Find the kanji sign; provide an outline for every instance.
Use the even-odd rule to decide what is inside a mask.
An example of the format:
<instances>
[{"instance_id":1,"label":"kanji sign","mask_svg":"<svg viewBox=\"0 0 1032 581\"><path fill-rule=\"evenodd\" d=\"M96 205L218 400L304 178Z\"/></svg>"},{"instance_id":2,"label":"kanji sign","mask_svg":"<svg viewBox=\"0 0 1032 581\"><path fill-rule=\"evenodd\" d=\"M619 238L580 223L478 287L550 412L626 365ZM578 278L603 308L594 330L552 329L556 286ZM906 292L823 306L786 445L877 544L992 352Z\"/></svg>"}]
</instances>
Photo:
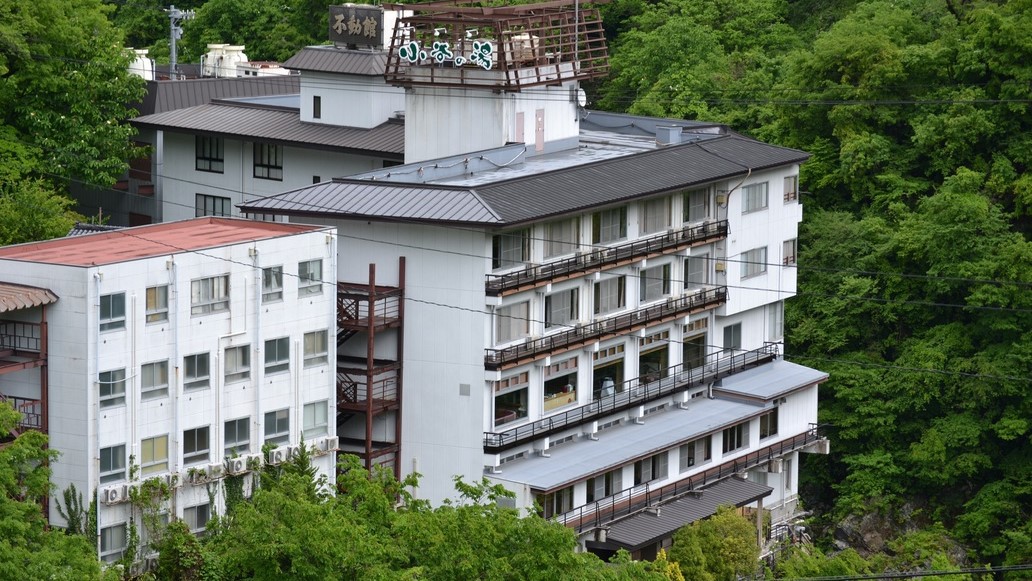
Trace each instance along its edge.
<instances>
[{"instance_id":1,"label":"kanji sign","mask_svg":"<svg viewBox=\"0 0 1032 581\"><path fill-rule=\"evenodd\" d=\"M372 46L378 47L382 45L383 7L367 5L349 5L329 5L329 40L337 44Z\"/></svg>"}]
</instances>

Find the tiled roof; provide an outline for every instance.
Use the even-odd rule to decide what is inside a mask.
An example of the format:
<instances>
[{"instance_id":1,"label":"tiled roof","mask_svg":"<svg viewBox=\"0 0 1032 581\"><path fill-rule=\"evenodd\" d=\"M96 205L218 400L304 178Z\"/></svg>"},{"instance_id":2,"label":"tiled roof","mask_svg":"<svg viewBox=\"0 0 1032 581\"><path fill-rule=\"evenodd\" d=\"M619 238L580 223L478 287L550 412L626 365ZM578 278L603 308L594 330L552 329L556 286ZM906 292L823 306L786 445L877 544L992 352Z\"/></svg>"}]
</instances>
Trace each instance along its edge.
<instances>
[{"instance_id":1,"label":"tiled roof","mask_svg":"<svg viewBox=\"0 0 1032 581\"><path fill-rule=\"evenodd\" d=\"M47 289L17 284L0 282L0 313L8 312L52 303L57 301L58 297L51 291Z\"/></svg>"},{"instance_id":2,"label":"tiled roof","mask_svg":"<svg viewBox=\"0 0 1032 581\"><path fill-rule=\"evenodd\" d=\"M162 223L84 235L16 245L0 248L0 260L9 260L77 266L91 266L123 262L145 258L194 251L250 241L267 239L319 230L327 227L282 223L264 222L230 218L205 217L174 222Z\"/></svg>"},{"instance_id":3,"label":"tiled roof","mask_svg":"<svg viewBox=\"0 0 1032 581\"><path fill-rule=\"evenodd\" d=\"M727 178L746 175L750 172L805 161L809 155L800 151L767 144L735 134L730 134L702 141L636 153L502 181L484 182L484 173L477 176L481 183L465 188L452 179L449 186L427 184L340 179L245 203L240 207L246 212L294 215L323 215L419 221L461 221L484 224L511 225L613 204ZM380 204L382 198L389 198L393 203Z\"/></svg>"},{"instance_id":4,"label":"tiled roof","mask_svg":"<svg viewBox=\"0 0 1032 581\"><path fill-rule=\"evenodd\" d=\"M387 56L386 51L362 51L351 49L345 49L327 45L306 47L285 61L282 66L289 69L370 76L383 76L385 71Z\"/></svg>"},{"instance_id":5,"label":"tiled roof","mask_svg":"<svg viewBox=\"0 0 1032 581\"><path fill-rule=\"evenodd\" d=\"M122 228L121 226L99 224L95 224L80 222L76 222L76 223L66 236L78 236L100 232L115 230Z\"/></svg>"},{"instance_id":6,"label":"tiled roof","mask_svg":"<svg viewBox=\"0 0 1032 581\"><path fill-rule=\"evenodd\" d=\"M399 121L389 121L370 129L344 127L302 122L296 109L222 101L217 101L203 105L139 117L131 121L137 126L199 134L205 134L322 149L379 155L386 154L396 157L404 153L404 125Z\"/></svg>"}]
</instances>

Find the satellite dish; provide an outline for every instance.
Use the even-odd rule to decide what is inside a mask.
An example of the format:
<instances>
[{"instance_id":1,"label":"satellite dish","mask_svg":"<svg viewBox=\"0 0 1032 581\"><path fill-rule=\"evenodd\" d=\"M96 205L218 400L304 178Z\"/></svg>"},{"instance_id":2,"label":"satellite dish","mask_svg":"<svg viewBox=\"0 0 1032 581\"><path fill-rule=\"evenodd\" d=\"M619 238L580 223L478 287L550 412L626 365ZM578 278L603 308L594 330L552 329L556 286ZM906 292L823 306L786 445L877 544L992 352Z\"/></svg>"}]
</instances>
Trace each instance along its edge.
<instances>
[{"instance_id":1,"label":"satellite dish","mask_svg":"<svg viewBox=\"0 0 1032 581\"><path fill-rule=\"evenodd\" d=\"M585 107L587 104L587 98L586 93L583 89L577 88L577 102L580 107Z\"/></svg>"}]
</instances>

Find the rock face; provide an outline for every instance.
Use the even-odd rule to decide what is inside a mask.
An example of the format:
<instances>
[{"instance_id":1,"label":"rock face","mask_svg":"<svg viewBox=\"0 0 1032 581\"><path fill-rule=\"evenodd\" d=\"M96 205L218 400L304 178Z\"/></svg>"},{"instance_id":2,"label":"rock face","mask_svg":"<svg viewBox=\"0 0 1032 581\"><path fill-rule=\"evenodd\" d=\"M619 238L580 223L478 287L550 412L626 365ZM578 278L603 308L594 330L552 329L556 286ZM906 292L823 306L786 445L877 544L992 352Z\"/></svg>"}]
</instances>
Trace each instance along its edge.
<instances>
[{"instance_id":1,"label":"rock face","mask_svg":"<svg viewBox=\"0 0 1032 581\"><path fill-rule=\"evenodd\" d=\"M928 524L916 521L915 506L906 504L895 515L885 515L877 513L872 513L860 516L852 515L838 523L833 534L836 546L842 549L851 547L866 558L876 553L886 552L886 542L903 534L913 532Z\"/></svg>"}]
</instances>

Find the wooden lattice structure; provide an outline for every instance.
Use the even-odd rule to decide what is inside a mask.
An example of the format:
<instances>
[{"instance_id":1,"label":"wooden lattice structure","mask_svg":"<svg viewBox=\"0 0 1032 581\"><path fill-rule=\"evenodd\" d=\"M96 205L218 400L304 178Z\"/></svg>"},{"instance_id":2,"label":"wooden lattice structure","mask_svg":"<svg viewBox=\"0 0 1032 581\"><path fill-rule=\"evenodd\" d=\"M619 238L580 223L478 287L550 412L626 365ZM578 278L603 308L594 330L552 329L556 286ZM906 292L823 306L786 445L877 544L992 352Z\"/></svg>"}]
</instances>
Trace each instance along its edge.
<instances>
[{"instance_id":1,"label":"wooden lattice structure","mask_svg":"<svg viewBox=\"0 0 1032 581\"><path fill-rule=\"evenodd\" d=\"M423 86L477 87L503 91L519 91L531 87L604 77L608 72L608 55L602 21L597 9L569 0L495 7L480 6L475 3L448 0L419 4L384 6L402 11L392 37L385 74L388 83L402 87Z\"/></svg>"}]
</instances>

